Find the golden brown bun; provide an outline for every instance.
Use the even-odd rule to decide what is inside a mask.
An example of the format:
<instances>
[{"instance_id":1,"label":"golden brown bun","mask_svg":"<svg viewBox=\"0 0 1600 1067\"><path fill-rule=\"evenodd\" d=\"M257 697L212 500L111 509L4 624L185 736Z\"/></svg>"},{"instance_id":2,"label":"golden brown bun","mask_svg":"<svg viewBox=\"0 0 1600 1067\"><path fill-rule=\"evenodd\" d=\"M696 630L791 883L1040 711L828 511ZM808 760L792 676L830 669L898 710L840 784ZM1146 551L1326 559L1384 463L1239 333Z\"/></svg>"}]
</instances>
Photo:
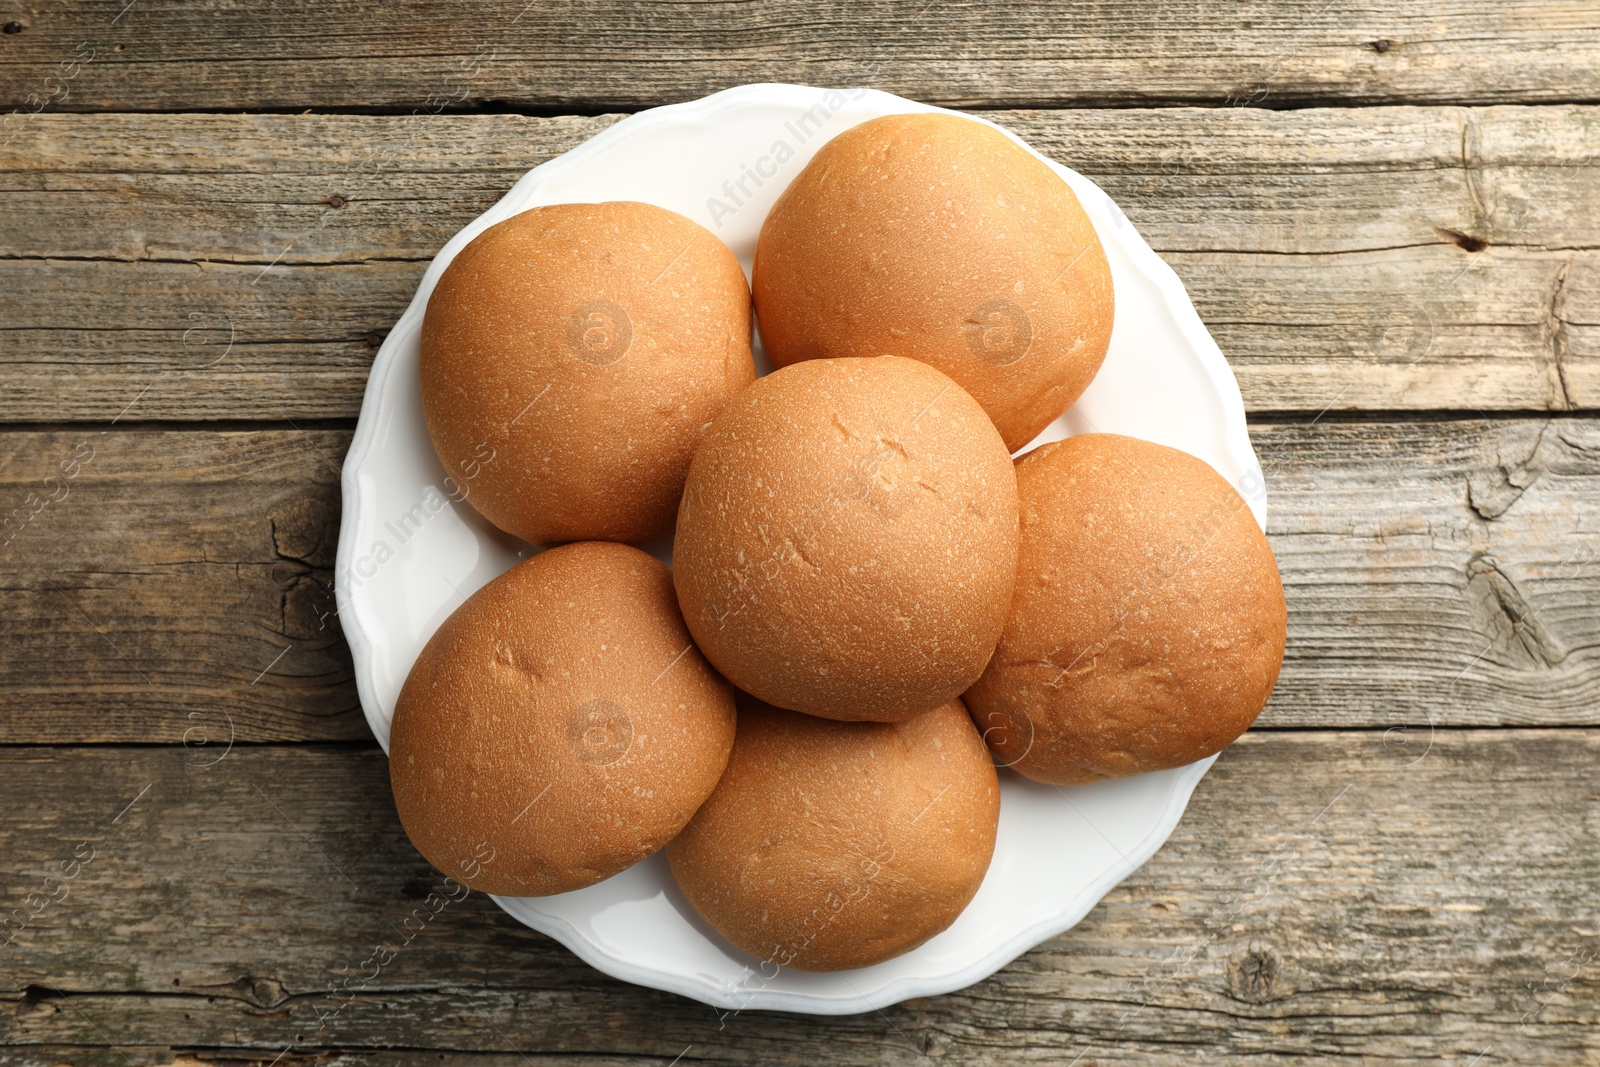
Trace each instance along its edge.
<instances>
[{"instance_id":1,"label":"golden brown bun","mask_svg":"<svg viewBox=\"0 0 1600 1067\"><path fill-rule=\"evenodd\" d=\"M1272 550L1244 501L1215 470L1194 455L1118 434L1090 434L1043 446L1017 461L1022 507L1022 545L1016 596L1010 619L990 667L964 698L997 759L1036 781L1072 785L1179 766L1218 752L1248 728L1263 708L1277 680L1286 642L1286 604Z\"/></svg>"},{"instance_id":2,"label":"golden brown bun","mask_svg":"<svg viewBox=\"0 0 1600 1067\"><path fill-rule=\"evenodd\" d=\"M422 329L420 366L424 412L434 446L445 468L473 505L498 527L534 543L589 539L639 542L668 533L698 436L731 397L756 378L750 350L750 300L744 276L731 252L710 232L678 214L643 203L615 202L537 207L490 227L462 249L443 273L429 301Z\"/></svg>"},{"instance_id":3,"label":"golden brown bun","mask_svg":"<svg viewBox=\"0 0 1600 1067\"><path fill-rule=\"evenodd\" d=\"M394 712L390 752L391 781L401 820L413 844L435 867L473 888L498 894L545 895L579 889L617 873L666 845L713 789L731 751L736 720L732 691L694 649L676 608L668 568L641 551L621 544L591 542L555 547L514 567L475 593L434 633L409 674Z\"/></svg>"},{"instance_id":4,"label":"golden brown bun","mask_svg":"<svg viewBox=\"0 0 1600 1067\"><path fill-rule=\"evenodd\" d=\"M896 355L927 361L960 383L988 412L1012 452L1029 442L1083 393L1105 357L1112 327L1113 295L1109 265L1092 224L1071 189L1049 167L1002 133L974 120L941 113L879 117L844 132L824 146L780 197L761 229L754 266L754 295L762 338L776 366L822 357Z\"/></svg>"},{"instance_id":5,"label":"golden brown bun","mask_svg":"<svg viewBox=\"0 0 1600 1067\"><path fill-rule=\"evenodd\" d=\"M667 848L670 867L686 897L705 920L737 947L774 966L821 972L867 966L913 949L949 926L975 894L990 863L996 835L1000 796L995 768L959 699L900 723L832 722L777 709L740 694L738 735L727 772L686 831Z\"/></svg>"},{"instance_id":6,"label":"golden brown bun","mask_svg":"<svg viewBox=\"0 0 1600 1067\"><path fill-rule=\"evenodd\" d=\"M925 363L893 358L811 361L776 371L739 395L709 429L692 463L680 510L674 549L674 579L685 619L706 657L735 685L779 706L832 718L892 720L908 717L948 702L975 681L987 663L1007 615L1015 576L1017 543L1015 474L1008 453L982 409L957 385Z\"/></svg>"}]
</instances>

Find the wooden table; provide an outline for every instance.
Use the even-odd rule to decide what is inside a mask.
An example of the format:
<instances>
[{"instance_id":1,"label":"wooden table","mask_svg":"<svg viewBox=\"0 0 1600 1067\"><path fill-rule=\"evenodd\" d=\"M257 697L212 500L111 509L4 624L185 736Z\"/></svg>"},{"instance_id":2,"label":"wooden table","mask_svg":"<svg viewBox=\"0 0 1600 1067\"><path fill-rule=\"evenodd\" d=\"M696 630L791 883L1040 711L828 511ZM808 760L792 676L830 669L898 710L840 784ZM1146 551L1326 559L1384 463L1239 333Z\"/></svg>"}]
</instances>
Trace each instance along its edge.
<instances>
[{"instance_id":1,"label":"wooden table","mask_svg":"<svg viewBox=\"0 0 1600 1067\"><path fill-rule=\"evenodd\" d=\"M73 0L44 6L0 1L0 511L10 511L0 555L0 841L8 922L0 955L0 1063L798 1064L1303 1062L1592 1064L1600 1061L1600 174L1600 5L1590 2L1274 0L1063 3L654 3ZM843 1019L733 1014L607 979L476 895L429 912L440 877L407 845L389 801L384 760L364 725L330 592L341 469L370 360L437 248L527 170L633 110L762 80L863 85L985 113L1103 185L1179 274L1238 375L1271 492L1271 535L1289 592L1291 641L1281 683L1258 727L1221 757L1166 847L1074 928L966 991ZM405 939L387 967L368 964L375 946Z\"/></svg>"}]
</instances>

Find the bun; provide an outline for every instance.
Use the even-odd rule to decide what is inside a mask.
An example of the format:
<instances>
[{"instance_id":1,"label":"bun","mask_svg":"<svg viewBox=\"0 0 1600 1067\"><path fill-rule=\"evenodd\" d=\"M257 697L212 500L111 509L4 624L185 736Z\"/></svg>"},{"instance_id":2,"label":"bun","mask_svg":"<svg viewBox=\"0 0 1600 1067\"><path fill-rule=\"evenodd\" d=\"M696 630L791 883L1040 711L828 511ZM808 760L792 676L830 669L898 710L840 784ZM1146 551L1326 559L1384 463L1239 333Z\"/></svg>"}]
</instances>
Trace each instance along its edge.
<instances>
[{"instance_id":1,"label":"bun","mask_svg":"<svg viewBox=\"0 0 1600 1067\"><path fill-rule=\"evenodd\" d=\"M956 380L989 413L1011 452L1023 447L1072 404L1090 383L1105 356L1112 330L1113 294L1110 268L1092 223L1068 185L1042 161L992 126L950 114L910 114L877 118L852 128L827 143L781 195L761 229L754 265L754 296L764 345L777 366L823 357L898 355L926 361Z\"/></svg>"},{"instance_id":2,"label":"bun","mask_svg":"<svg viewBox=\"0 0 1600 1067\"><path fill-rule=\"evenodd\" d=\"M837 723L780 710L740 696L738 734L727 772L688 829L667 848L670 867L686 897L704 919L737 947L775 966L820 972L867 966L906 952L948 927L976 893L993 855L1000 799L995 769L959 700L901 723Z\"/></svg>"},{"instance_id":3,"label":"bun","mask_svg":"<svg viewBox=\"0 0 1600 1067\"><path fill-rule=\"evenodd\" d=\"M679 514L674 553L674 579L686 622L708 659L735 685L777 706L831 718L895 720L947 703L979 677L1005 622L1015 578L1017 541L1015 477L1009 455L985 413L957 384L924 363L891 357L806 362L769 374L735 399L708 430L690 469Z\"/></svg>"},{"instance_id":4,"label":"bun","mask_svg":"<svg viewBox=\"0 0 1600 1067\"><path fill-rule=\"evenodd\" d=\"M414 845L435 867L475 889L509 895L544 895L584 888L624 869L667 844L714 788L731 750L736 722L732 691L693 648L675 605L668 568L636 548L610 543L582 543L555 548L523 562L479 590L449 617L426 645L405 682L394 713L390 754L391 779L401 822Z\"/></svg>"},{"instance_id":5,"label":"bun","mask_svg":"<svg viewBox=\"0 0 1600 1067\"><path fill-rule=\"evenodd\" d=\"M1072 785L1180 766L1219 752L1249 727L1267 702L1281 667L1286 637L1286 603L1272 550L1242 498L1211 466L1185 452L1129 437L1091 433L1038 448L1016 464L1022 507L1022 538L1016 599L993 661L965 700L998 761L1039 782Z\"/></svg>"},{"instance_id":6,"label":"bun","mask_svg":"<svg viewBox=\"0 0 1600 1067\"><path fill-rule=\"evenodd\" d=\"M750 298L743 274L732 253L710 232L678 214L643 203L614 202L537 207L492 226L463 248L442 274L429 301L422 329L420 368L424 413L438 458L473 505L498 527L533 543L596 539L639 542L668 533L699 433L732 397L756 378L750 350Z\"/></svg>"}]
</instances>

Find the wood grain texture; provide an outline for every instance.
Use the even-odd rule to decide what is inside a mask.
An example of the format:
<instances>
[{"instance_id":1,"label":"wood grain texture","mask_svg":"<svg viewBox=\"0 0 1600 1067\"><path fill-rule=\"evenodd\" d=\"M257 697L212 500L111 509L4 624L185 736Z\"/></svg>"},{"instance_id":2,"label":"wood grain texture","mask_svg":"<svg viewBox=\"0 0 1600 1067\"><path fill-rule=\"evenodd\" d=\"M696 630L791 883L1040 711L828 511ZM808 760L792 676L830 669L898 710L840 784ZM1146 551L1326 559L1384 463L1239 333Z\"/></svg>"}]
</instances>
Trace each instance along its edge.
<instances>
[{"instance_id":1,"label":"wood grain texture","mask_svg":"<svg viewBox=\"0 0 1600 1067\"><path fill-rule=\"evenodd\" d=\"M8 575L0 596L8 634L0 655L0 742L24 743L327 740L365 737L330 586L339 506L337 467L350 439L343 431L242 431L0 433L0 485L16 534L0 551ZM1396 745L1430 725L1596 724L1600 718L1600 455L1600 419L1551 419L1262 424L1253 433L1269 486L1270 532L1290 601L1287 663L1262 725L1285 727L1354 726L1392 729ZM86 447L94 451L73 478L62 478L61 463ZM65 493L28 518L37 501Z\"/></svg>"},{"instance_id":2,"label":"wood grain texture","mask_svg":"<svg viewBox=\"0 0 1600 1067\"><path fill-rule=\"evenodd\" d=\"M1252 411L1597 409L1600 401L1600 168L1589 165L1600 142L1600 107L1409 108L1317 110L1199 109L998 113L995 117L1051 155L1097 179L1180 275L1236 372ZM455 231L493 203L525 170L600 131L615 118L39 115L0 154L0 186L12 208L0 216L0 282L9 300L0 328L0 420L110 420L147 386L131 419L319 418L355 415L375 345L409 301L426 262Z\"/></svg>"},{"instance_id":3,"label":"wood grain texture","mask_svg":"<svg viewBox=\"0 0 1600 1067\"><path fill-rule=\"evenodd\" d=\"M1592 100L1600 73L1600 11L1579 0L1461 1L1445 9L1421 0L1384 4L1346 0L1250 0L1219 10L1199 0L1171 0L1157 5L1057 2L980 5L903 0L864 3L608 2L578 5L540 0L389 5L380 13L361 3L288 0L264 6L176 0L89 0L43 9L12 0L0 12L24 26L0 48L0 105L83 109L317 108L433 109L493 105L527 108L638 107L692 98L734 84L767 81L876 87L956 106L1021 106L1240 101L1285 106L1332 100L1367 103L1403 101L1484 102Z\"/></svg>"},{"instance_id":4,"label":"wood grain texture","mask_svg":"<svg viewBox=\"0 0 1600 1067\"><path fill-rule=\"evenodd\" d=\"M214 752L231 740L370 738L353 689L351 667L330 590L339 512L339 467L350 436L344 432L286 430L266 433L118 432L0 433L4 581L0 599L7 626L0 667L0 739L23 742L66 739L159 742Z\"/></svg>"},{"instance_id":5,"label":"wood grain texture","mask_svg":"<svg viewBox=\"0 0 1600 1067\"><path fill-rule=\"evenodd\" d=\"M398 3L0 2L0 812L0 1066L271 1065L1002 1064L1594 1064L1600 1055L1600 487L1600 105L1600 6L1580 1L1276 0L982 4L493 0ZM761 79L875 87L985 113L1101 184L1181 277L1239 378L1271 497L1271 535L1290 597L1290 646L1280 685L1260 725L1221 757L1168 844L1078 925L968 990L845 1019L729 1013L608 979L474 895L431 914L442 880L406 842L359 707L331 590L341 462L373 354L438 248L528 170L638 109ZM157 421L246 420L272 429L161 428ZM376 946L395 948L393 963L368 972ZM45 877L87 854L66 886Z\"/></svg>"},{"instance_id":6,"label":"wood grain texture","mask_svg":"<svg viewBox=\"0 0 1600 1067\"><path fill-rule=\"evenodd\" d=\"M135 1047L161 1063L227 1046L265 1063L288 1048L297 1063L328 1053L420 1063L422 1051L470 1048L542 1062L671 1062L803 1064L1000 1063L1173 1063L1250 1057L1260 1062L1464 1063L1579 1064L1600 1054L1600 932L1593 923L1600 862L1590 844L1600 828L1600 735L1590 731L1438 731L1424 751L1397 752L1377 733L1252 733L1219 760L1166 846L1077 926L967 990L849 1018L816 1018L749 1012L724 1016L688 1000L615 982L581 965L558 945L517 925L481 896L429 907L443 880L408 845L393 813L383 756L374 749L239 749L208 768L178 749L0 749L0 789L8 812L0 845L21 877L4 902L12 909L75 849L90 858L0 954L0 1033L9 1063L47 1063L64 1048ZM395 951L387 966L364 964L381 944Z\"/></svg>"}]
</instances>

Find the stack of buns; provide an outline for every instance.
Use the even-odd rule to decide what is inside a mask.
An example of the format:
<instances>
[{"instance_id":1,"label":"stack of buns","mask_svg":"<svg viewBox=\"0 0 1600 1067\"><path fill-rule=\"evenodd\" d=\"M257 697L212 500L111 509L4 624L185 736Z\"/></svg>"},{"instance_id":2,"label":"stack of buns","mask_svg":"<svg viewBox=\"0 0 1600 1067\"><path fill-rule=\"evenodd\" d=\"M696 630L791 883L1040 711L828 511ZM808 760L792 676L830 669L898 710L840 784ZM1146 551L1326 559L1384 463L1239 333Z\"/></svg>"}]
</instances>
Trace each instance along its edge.
<instances>
[{"instance_id":1,"label":"stack of buns","mask_svg":"<svg viewBox=\"0 0 1600 1067\"><path fill-rule=\"evenodd\" d=\"M869 966L915 948L951 925L980 888L996 843L1002 772L1065 786L1179 766L1218 752L1247 728L1267 702L1284 655L1286 608L1272 552L1242 498L1202 460L1159 444L1102 433L1074 437L1013 458L1091 382L1111 342L1113 299L1110 263L1080 202L1049 166L991 125L939 112L865 121L826 143L780 197L762 226L750 288L729 249L694 221L646 203L569 204L531 209L482 231L446 268L425 310L420 371L425 421L442 464L471 475L469 502L504 531L551 549L533 555L470 596L426 643L395 706L389 766L405 831L428 861L469 886L506 895L547 895L591 886L662 848L687 901L730 944L772 966L824 971ZM752 356L752 307L776 371L758 381ZM672 570L633 546L673 532Z\"/></svg>"}]
</instances>

